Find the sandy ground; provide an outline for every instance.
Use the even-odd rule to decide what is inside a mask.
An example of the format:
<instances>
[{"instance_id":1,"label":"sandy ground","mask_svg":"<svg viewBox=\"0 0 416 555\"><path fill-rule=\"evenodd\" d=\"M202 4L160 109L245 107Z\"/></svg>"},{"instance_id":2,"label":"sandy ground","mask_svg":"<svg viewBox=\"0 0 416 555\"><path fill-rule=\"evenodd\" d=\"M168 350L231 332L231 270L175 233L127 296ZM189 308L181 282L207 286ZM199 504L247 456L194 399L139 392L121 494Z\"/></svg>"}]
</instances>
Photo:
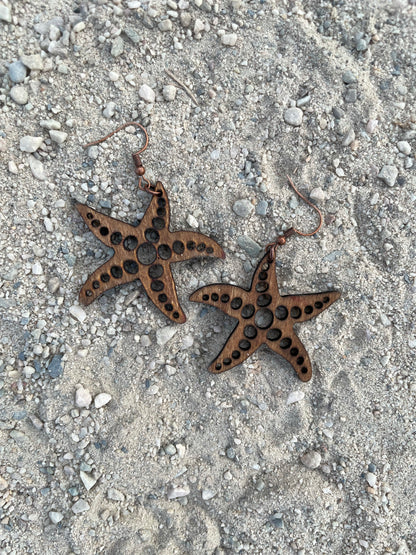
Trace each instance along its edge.
<instances>
[{"instance_id":1,"label":"sandy ground","mask_svg":"<svg viewBox=\"0 0 416 555\"><path fill-rule=\"evenodd\" d=\"M272 554L416 554L415 395L415 185L416 113L415 109L416 7L413 1L184 1L0 1L0 168L2 197L0 247L0 554ZM200 258L172 266L179 299L188 321L180 326L167 319L150 300L139 280L113 289L85 308L78 306L78 294L89 273L107 260L112 252L91 233L74 207L75 199L113 217L136 225L148 207L150 195L138 189L131 156L143 140L130 129L87 151L81 147L131 119L147 126L151 143L142 157L149 180L162 180L170 200L172 230L200 231L223 246L227 259ZM287 186L286 173L324 211L325 225L314 238L292 237L278 252L276 273L282 295L337 290L343 295L329 310L295 328L312 359L313 379L302 384L290 364L265 346L232 370L215 376L207 371L237 322L217 309L188 301L192 292L205 284L225 282L247 288L265 246L290 225L309 230L316 224L316 214Z\"/></svg>"}]
</instances>

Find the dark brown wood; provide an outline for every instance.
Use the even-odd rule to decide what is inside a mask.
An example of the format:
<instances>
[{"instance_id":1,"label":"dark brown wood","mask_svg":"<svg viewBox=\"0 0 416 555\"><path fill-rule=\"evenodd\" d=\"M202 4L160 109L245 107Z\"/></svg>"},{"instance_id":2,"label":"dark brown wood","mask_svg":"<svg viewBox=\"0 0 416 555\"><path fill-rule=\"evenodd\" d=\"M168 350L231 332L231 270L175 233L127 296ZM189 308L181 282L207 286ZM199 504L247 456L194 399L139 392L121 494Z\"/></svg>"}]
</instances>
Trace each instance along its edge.
<instances>
[{"instance_id":1,"label":"dark brown wood","mask_svg":"<svg viewBox=\"0 0 416 555\"><path fill-rule=\"evenodd\" d=\"M169 232L170 214L169 201L162 183L157 182L153 189L154 194L144 217L138 226L134 226L103 214L83 204L77 204L77 208L89 229L100 241L115 251L113 257L92 273L80 291L80 303L88 305L105 292L113 287L139 279L152 302L173 322L184 323L187 319L178 301L175 283L171 271L170 264L198 257L207 256L225 258L224 251L215 241L200 233L189 231Z\"/></svg>"},{"instance_id":2,"label":"dark brown wood","mask_svg":"<svg viewBox=\"0 0 416 555\"><path fill-rule=\"evenodd\" d=\"M192 294L189 300L214 306L238 320L237 324L219 355L210 366L210 372L220 373L239 365L255 352L263 343L283 357L291 364L301 380L305 382L311 379L312 373L311 361L305 348L294 331L294 325L311 319L319 314L339 298L341 293L336 291L299 295L280 296L276 275L276 260L269 261L267 253L261 261L254 275L250 291L233 285L216 284L203 287Z\"/></svg>"}]
</instances>

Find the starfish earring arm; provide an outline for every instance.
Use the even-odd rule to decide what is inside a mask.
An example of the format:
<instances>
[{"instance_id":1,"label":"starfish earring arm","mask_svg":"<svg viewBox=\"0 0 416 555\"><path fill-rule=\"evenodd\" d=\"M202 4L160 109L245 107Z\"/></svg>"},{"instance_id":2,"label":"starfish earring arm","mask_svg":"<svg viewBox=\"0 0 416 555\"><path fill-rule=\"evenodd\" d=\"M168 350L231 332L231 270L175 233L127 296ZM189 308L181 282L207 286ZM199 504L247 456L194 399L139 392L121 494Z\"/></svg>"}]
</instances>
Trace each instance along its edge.
<instances>
[{"instance_id":1,"label":"starfish earring arm","mask_svg":"<svg viewBox=\"0 0 416 555\"><path fill-rule=\"evenodd\" d=\"M299 323L307 321L321 313L337 300L340 298L341 293L337 291L330 291L330 292L306 294L289 296L295 306L291 310L291 315L294 323ZM281 297L282 301L285 301L285 296Z\"/></svg>"},{"instance_id":2,"label":"starfish earring arm","mask_svg":"<svg viewBox=\"0 0 416 555\"><path fill-rule=\"evenodd\" d=\"M237 286L224 284L214 284L212 285L204 286L196 291L190 296L190 300L194 302L199 302L213 306L220 309L226 314L235 318L238 318L240 308L245 305L248 298L248 291Z\"/></svg>"},{"instance_id":3,"label":"starfish earring arm","mask_svg":"<svg viewBox=\"0 0 416 555\"><path fill-rule=\"evenodd\" d=\"M111 230L120 228L120 223L122 223L123 231L124 236L131 236L136 234L137 229L133 226L124 222L122 222L95 210L84 204L78 203L77 202L76 207L91 232L103 243L107 246L116 250L117 246L121 243L122 237L120 232L111 233Z\"/></svg>"},{"instance_id":4,"label":"starfish earring arm","mask_svg":"<svg viewBox=\"0 0 416 555\"><path fill-rule=\"evenodd\" d=\"M242 363L257 350L258 346L253 348L247 339L244 334L243 327L238 323L233 332L232 332L223 348L214 361L210 365L209 370L213 373L221 373L234 367Z\"/></svg>"},{"instance_id":5,"label":"starfish earring arm","mask_svg":"<svg viewBox=\"0 0 416 555\"><path fill-rule=\"evenodd\" d=\"M160 181L157 181L154 187L152 185L152 190L158 194L153 194L145 214L140 224L144 229L153 227L155 230L168 229L170 224L170 206L168 197L163 185Z\"/></svg>"},{"instance_id":6,"label":"starfish earring arm","mask_svg":"<svg viewBox=\"0 0 416 555\"><path fill-rule=\"evenodd\" d=\"M273 340L268 339L267 342L268 347L288 361L292 366L300 379L305 382L310 380L312 376L312 368L310 359L306 350L302 343L295 333L292 330L291 337L283 337L280 341L277 337Z\"/></svg>"},{"instance_id":7,"label":"starfish earring arm","mask_svg":"<svg viewBox=\"0 0 416 555\"><path fill-rule=\"evenodd\" d=\"M172 246L173 250L171 262L177 262L186 260L197 257L205 257L210 256L224 259L225 255L224 251L216 241L198 232L187 231L171 232Z\"/></svg>"},{"instance_id":8,"label":"starfish earring arm","mask_svg":"<svg viewBox=\"0 0 416 555\"><path fill-rule=\"evenodd\" d=\"M134 281L139 276L124 271L115 261L113 256L111 259L106 262L92 273L88 278L81 290L79 296L80 302L85 305L89 305L106 291L116 286ZM126 268L126 262L123 267Z\"/></svg>"}]
</instances>

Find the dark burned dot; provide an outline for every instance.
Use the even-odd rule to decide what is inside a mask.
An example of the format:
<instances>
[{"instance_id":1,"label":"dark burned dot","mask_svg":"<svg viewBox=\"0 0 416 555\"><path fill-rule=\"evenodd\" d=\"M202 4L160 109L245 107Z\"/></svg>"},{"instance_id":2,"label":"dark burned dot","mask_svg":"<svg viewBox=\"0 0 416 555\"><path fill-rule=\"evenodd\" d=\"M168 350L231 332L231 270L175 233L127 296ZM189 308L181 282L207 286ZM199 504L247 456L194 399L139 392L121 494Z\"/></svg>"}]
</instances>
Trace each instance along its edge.
<instances>
[{"instance_id":1,"label":"dark burned dot","mask_svg":"<svg viewBox=\"0 0 416 555\"><path fill-rule=\"evenodd\" d=\"M158 296L158 300L162 303L165 303L167 300L167 295L162 293Z\"/></svg>"},{"instance_id":2,"label":"dark burned dot","mask_svg":"<svg viewBox=\"0 0 416 555\"><path fill-rule=\"evenodd\" d=\"M204 301L208 301L209 299L209 295L205 294L204 294L202 298Z\"/></svg>"},{"instance_id":3,"label":"dark burned dot","mask_svg":"<svg viewBox=\"0 0 416 555\"><path fill-rule=\"evenodd\" d=\"M242 303L242 299L238 297L235 297L231 302L231 308L235 310L239 309L241 307Z\"/></svg>"},{"instance_id":4,"label":"dark burned dot","mask_svg":"<svg viewBox=\"0 0 416 555\"><path fill-rule=\"evenodd\" d=\"M218 301L219 297L220 296L216 293L214 293L211 295L211 299L214 301Z\"/></svg>"},{"instance_id":5,"label":"dark burned dot","mask_svg":"<svg viewBox=\"0 0 416 555\"><path fill-rule=\"evenodd\" d=\"M262 308L257 310L255 317L255 323L258 327L262 329L266 329L270 327L273 322L273 314L270 309L264 308Z\"/></svg>"},{"instance_id":6,"label":"dark burned dot","mask_svg":"<svg viewBox=\"0 0 416 555\"><path fill-rule=\"evenodd\" d=\"M159 198L158 201L158 206L161 207L165 207L166 205L166 200L163 198Z\"/></svg>"},{"instance_id":7,"label":"dark burned dot","mask_svg":"<svg viewBox=\"0 0 416 555\"><path fill-rule=\"evenodd\" d=\"M296 362L297 362L298 365L302 365L304 362L304 357L300 356L301 357L298 357Z\"/></svg>"},{"instance_id":8,"label":"dark burned dot","mask_svg":"<svg viewBox=\"0 0 416 555\"><path fill-rule=\"evenodd\" d=\"M97 289L101 286L100 285L99 281L95 280L94 280L92 284L93 288L93 289Z\"/></svg>"},{"instance_id":9,"label":"dark burned dot","mask_svg":"<svg viewBox=\"0 0 416 555\"><path fill-rule=\"evenodd\" d=\"M165 309L170 312L173 311L173 307L172 304L168 303L166 304L165 305Z\"/></svg>"},{"instance_id":10,"label":"dark burned dot","mask_svg":"<svg viewBox=\"0 0 416 555\"><path fill-rule=\"evenodd\" d=\"M110 242L114 245L119 245L122 241L122 234L119 232L113 232L110 238Z\"/></svg>"},{"instance_id":11,"label":"dark burned dot","mask_svg":"<svg viewBox=\"0 0 416 555\"><path fill-rule=\"evenodd\" d=\"M203 252L205 250L206 246L204 243L200 243L199 245L198 243L197 250L199 252Z\"/></svg>"},{"instance_id":12,"label":"dark burned dot","mask_svg":"<svg viewBox=\"0 0 416 555\"><path fill-rule=\"evenodd\" d=\"M280 320L285 320L288 316L288 311L286 307L282 305L278 306L276 309L275 315L276 313L276 318Z\"/></svg>"},{"instance_id":13,"label":"dark burned dot","mask_svg":"<svg viewBox=\"0 0 416 555\"><path fill-rule=\"evenodd\" d=\"M91 223L92 227L97 228L100 226L100 221L97 219L93 219Z\"/></svg>"},{"instance_id":14,"label":"dark burned dot","mask_svg":"<svg viewBox=\"0 0 416 555\"><path fill-rule=\"evenodd\" d=\"M292 356L297 356L299 352L298 348L294 347L290 350L291 357Z\"/></svg>"},{"instance_id":15,"label":"dark burned dot","mask_svg":"<svg viewBox=\"0 0 416 555\"><path fill-rule=\"evenodd\" d=\"M173 311L173 316L175 319L179 318L179 313L175 311L174 313Z\"/></svg>"},{"instance_id":16,"label":"dark burned dot","mask_svg":"<svg viewBox=\"0 0 416 555\"><path fill-rule=\"evenodd\" d=\"M323 301L325 304L329 302L330 298L327 296L326 295L323 299Z\"/></svg>"},{"instance_id":17,"label":"dark burned dot","mask_svg":"<svg viewBox=\"0 0 416 555\"><path fill-rule=\"evenodd\" d=\"M280 342L280 347L283 349L287 349L291 346L292 342L290 338L283 338Z\"/></svg>"},{"instance_id":18,"label":"dark burned dot","mask_svg":"<svg viewBox=\"0 0 416 555\"><path fill-rule=\"evenodd\" d=\"M124 269L127 273L131 274L135 274L138 272L139 268L137 262L133 260L126 260L123 264Z\"/></svg>"},{"instance_id":19,"label":"dark burned dot","mask_svg":"<svg viewBox=\"0 0 416 555\"><path fill-rule=\"evenodd\" d=\"M125 238L123 244L124 248L128 251L132 251L133 250L137 247L138 243L138 241L136 237L131 235Z\"/></svg>"},{"instance_id":20,"label":"dark burned dot","mask_svg":"<svg viewBox=\"0 0 416 555\"><path fill-rule=\"evenodd\" d=\"M321 309L323 307L323 303L319 301L318 301L314 303L315 308L317 309Z\"/></svg>"},{"instance_id":21,"label":"dark burned dot","mask_svg":"<svg viewBox=\"0 0 416 555\"><path fill-rule=\"evenodd\" d=\"M306 367L302 367L301 372L301 373L306 374L308 373L308 369Z\"/></svg>"},{"instance_id":22,"label":"dark burned dot","mask_svg":"<svg viewBox=\"0 0 416 555\"><path fill-rule=\"evenodd\" d=\"M196 246L196 243L193 241L188 241L187 244L187 249L190 250L194 250Z\"/></svg>"},{"instance_id":23,"label":"dark burned dot","mask_svg":"<svg viewBox=\"0 0 416 555\"><path fill-rule=\"evenodd\" d=\"M88 297L92 296L93 292L90 290L86 290L86 296Z\"/></svg>"},{"instance_id":24,"label":"dark burned dot","mask_svg":"<svg viewBox=\"0 0 416 555\"><path fill-rule=\"evenodd\" d=\"M161 207L157 209L157 215L160 217L165 217L166 215L166 209L162 207Z\"/></svg>"},{"instance_id":25,"label":"dark burned dot","mask_svg":"<svg viewBox=\"0 0 416 555\"><path fill-rule=\"evenodd\" d=\"M91 213L87 213L87 218L89 219L93 219L93 214Z\"/></svg>"},{"instance_id":26,"label":"dark burned dot","mask_svg":"<svg viewBox=\"0 0 416 555\"><path fill-rule=\"evenodd\" d=\"M110 277L109 274L105 273L104 272L101 276L101 281L104 283L106 283L110 281Z\"/></svg>"},{"instance_id":27,"label":"dark burned dot","mask_svg":"<svg viewBox=\"0 0 416 555\"><path fill-rule=\"evenodd\" d=\"M249 339L254 339L257 335L257 331L255 327L251 325L247 325L244 329L244 335Z\"/></svg>"},{"instance_id":28,"label":"dark burned dot","mask_svg":"<svg viewBox=\"0 0 416 555\"><path fill-rule=\"evenodd\" d=\"M183 242L179 241L175 241L173 244L173 250L175 253L180 255L184 253L185 247Z\"/></svg>"},{"instance_id":29,"label":"dark burned dot","mask_svg":"<svg viewBox=\"0 0 416 555\"><path fill-rule=\"evenodd\" d=\"M150 243L142 243L138 248L136 252L139 262L145 265L151 265L155 260L157 255L155 247Z\"/></svg>"},{"instance_id":30,"label":"dark burned dot","mask_svg":"<svg viewBox=\"0 0 416 555\"><path fill-rule=\"evenodd\" d=\"M165 226L165 222L163 218L157 217L152 219L152 225L156 230L160 230L164 228Z\"/></svg>"},{"instance_id":31,"label":"dark burned dot","mask_svg":"<svg viewBox=\"0 0 416 555\"><path fill-rule=\"evenodd\" d=\"M232 352L232 358L236 360L239 358L240 358L241 354L238 350L236 350Z\"/></svg>"},{"instance_id":32,"label":"dark burned dot","mask_svg":"<svg viewBox=\"0 0 416 555\"><path fill-rule=\"evenodd\" d=\"M279 340L282 334L280 330L276 328L272 329L270 329L267 333L267 339L271 341L275 341Z\"/></svg>"},{"instance_id":33,"label":"dark burned dot","mask_svg":"<svg viewBox=\"0 0 416 555\"><path fill-rule=\"evenodd\" d=\"M214 251L215 250L211 247L207 247L206 251L208 254L212 254Z\"/></svg>"},{"instance_id":34,"label":"dark burned dot","mask_svg":"<svg viewBox=\"0 0 416 555\"><path fill-rule=\"evenodd\" d=\"M158 264L155 264L150 267L148 271L149 276L153 279L160 278L163 274L164 270L162 265Z\"/></svg>"},{"instance_id":35,"label":"dark burned dot","mask_svg":"<svg viewBox=\"0 0 416 555\"><path fill-rule=\"evenodd\" d=\"M239 348L244 351L246 351L250 349L251 345L251 343L247 340L241 340L239 343Z\"/></svg>"},{"instance_id":36,"label":"dark burned dot","mask_svg":"<svg viewBox=\"0 0 416 555\"><path fill-rule=\"evenodd\" d=\"M232 361L231 360L230 358L225 358L223 361L224 365L230 365Z\"/></svg>"},{"instance_id":37,"label":"dark burned dot","mask_svg":"<svg viewBox=\"0 0 416 555\"><path fill-rule=\"evenodd\" d=\"M268 283L263 281L258 283L257 283L256 287L256 291L260 293L266 292L269 287Z\"/></svg>"},{"instance_id":38,"label":"dark burned dot","mask_svg":"<svg viewBox=\"0 0 416 555\"><path fill-rule=\"evenodd\" d=\"M151 282L151 289L156 292L161 291L164 289L164 284L162 281L158 280L155 280Z\"/></svg>"},{"instance_id":39,"label":"dark burned dot","mask_svg":"<svg viewBox=\"0 0 416 555\"><path fill-rule=\"evenodd\" d=\"M261 271L259 274L259 280L264 281L267 279L267 275L268 275L266 271Z\"/></svg>"},{"instance_id":40,"label":"dark burned dot","mask_svg":"<svg viewBox=\"0 0 416 555\"><path fill-rule=\"evenodd\" d=\"M112 266L110 272L113 277L117 279L119 279L122 277L123 273L123 271L121 267L119 266Z\"/></svg>"},{"instance_id":41,"label":"dark burned dot","mask_svg":"<svg viewBox=\"0 0 416 555\"><path fill-rule=\"evenodd\" d=\"M295 306L296 307L292 307L290 311L290 316L294 319L298 319L301 315L301 310L299 307Z\"/></svg>"},{"instance_id":42,"label":"dark burned dot","mask_svg":"<svg viewBox=\"0 0 416 555\"><path fill-rule=\"evenodd\" d=\"M257 299L257 305L261 307L265 307L269 305L271 303L272 299L271 295L267 294L261 294L263 295L259 295Z\"/></svg>"},{"instance_id":43,"label":"dark burned dot","mask_svg":"<svg viewBox=\"0 0 416 555\"><path fill-rule=\"evenodd\" d=\"M305 313L307 314L311 314L313 311L313 307L311 305L307 305L304 310Z\"/></svg>"},{"instance_id":44,"label":"dark burned dot","mask_svg":"<svg viewBox=\"0 0 416 555\"><path fill-rule=\"evenodd\" d=\"M109 229L106 227L104 226L100 228L100 234L103 236L107 236L109 233Z\"/></svg>"},{"instance_id":45,"label":"dark burned dot","mask_svg":"<svg viewBox=\"0 0 416 555\"><path fill-rule=\"evenodd\" d=\"M148 228L145 232L145 236L146 240L152 243L155 243L159 241L160 237L160 236L157 230L152 228Z\"/></svg>"},{"instance_id":46,"label":"dark burned dot","mask_svg":"<svg viewBox=\"0 0 416 555\"><path fill-rule=\"evenodd\" d=\"M230 298L228 294L223 294L221 297L221 301L224 303L227 303L228 302Z\"/></svg>"},{"instance_id":47,"label":"dark burned dot","mask_svg":"<svg viewBox=\"0 0 416 555\"><path fill-rule=\"evenodd\" d=\"M158 251L159 257L163 259L163 260L167 260L172 256L172 252L170 247L167 245L165 244L163 244L159 246Z\"/></svg>"},{"instance_id":48,"label":"dark burned dot","mask_svg":"<svg viewBox=\"0 0 416 555\"><path fill-rule=\"evenodd\" d=\"M242 317L246 319L251 318L253 315L255 311L255 307L251 304L248 304L244 306L241 312Z\"/></svg>"},{"instance_id":49,"label":"dark burned dot","mask_svg":"<svg viewBox=\"0 0 416 555\"><path fill-rule=\"evenodd\" d=\"M220 363L218 363L215 365L215 369L217 370L220 370L222 366Z\"/></svg>"}]
</instances>

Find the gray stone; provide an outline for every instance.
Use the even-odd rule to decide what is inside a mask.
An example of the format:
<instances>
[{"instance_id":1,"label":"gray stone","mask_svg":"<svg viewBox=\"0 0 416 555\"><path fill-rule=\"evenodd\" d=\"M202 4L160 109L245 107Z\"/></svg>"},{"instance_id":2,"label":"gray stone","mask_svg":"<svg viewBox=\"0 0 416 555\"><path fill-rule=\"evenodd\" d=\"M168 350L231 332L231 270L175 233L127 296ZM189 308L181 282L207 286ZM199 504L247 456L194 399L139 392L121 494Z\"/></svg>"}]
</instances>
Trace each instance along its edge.
<instances>
[{"instance_id":1,"label":"gray stone","mask_svg":"<svg viewBox=\"0 0 416 555\"><path fill-rule=\"evenodd\" d=\"M287 109L284 113L284 121L288 124L295 127L300 126L302 122L303 117L303 113L301 109L296 107L294 107Z\"/></svg>"},{"instance_id":2,"label":"gray stone","mask_svg":"<svg viewBox=\"0 0 416 555\"><path fill-rule=\"evenodd\" d=\"M175 86L171 85L167 85L163 87L163 96L166 101L172 101L175 99L176 95L177 89Z\"/></svg>"},{"instance_id":3,"label":"gray stone","mask_svg":"<svg viewBox=\"0 0 416 555\"><path fill-rule=\"evenodd\" d=\"M96 479L92 476L84 471L80 471L80 477L87 491L88 491L97 483L97 479Z\"/></svg>"},{"instance_id":4,"label":"gray stone","mask_svg":"<svg viewBox=\"0 0 416 555\"><path fill-rule=\"evenodd\" d=\"M129 27L125 29L124 32L129 39L135 44L138 44L140 41L140 37L138 33L133 28Z\"/></svg>"},{"instance_id":5,"label":"gray stone","mask_svg":"<svg viewBox=\"0 0 416 555\"><path fill-rule=\"evenodd\" d=\"M303 465L310 469L314 469L318 468L321 463L321 456L318 452L314 451L310 451L305 453L305 454L301 456L301 461Z\"/></svg>"},{"instance_id":6,"label":"gray stone","mask_svg":"<svg viewBox=\"0 0 416 555\"><path fill-rule=\"evenodd\" d=\"M12 19L11 16L11 12L9 7L2 5L0 5L0 19L1 21L5 21L7 23L11 23Z\"/></svg>"},{"instance_id":7,"label":"gray stone","mask_svg":"<svg viewBox=\"0 0 416 555\"><path fill-rule=\"evenodd\" d=\"M262 250L262 247L252 239L246 235L242 235L237 238L237 243L249 256L256 259Z\"/></svg>"},{"instance_id":8,"label":"gray stone","mask_svg":"<svg viewBox=\"0 0 416 555\"><path fill-rule=\"evenodd\" d=\"M25 136L20 139L20 150L24 152L31 153L32 153L38 150L38 148L42 145L43 141L43 137L27 136Z\"/></svg>"},{"instance_id":9,"label":"gray stone","mask_svg":"<svg viewBox=\"0 0 416 555\"><path fill-rule=\"evenodd\" d=\"M344 111L341 109L335 106L332 108L332 112L335 118L335 119L340 120L344 115Z\"/></svg>"},{"instance_id":10,"label":"gray stone","mask_svg":"<svg viewBox=\"0 0 416 555\"><path fill-rule=\"evenodd\" d=\"M114 115L116 106L116 103L112 101L109 101L103 111L103 116L108 119L112 117Z\"/></svg>"},{"instance_id":11,"label":"gray stone","mask_svg":"<svg viewBox=\"0 0 416 555\"><path fill-rule=\"evenodd\" d=\"M40 54L33 54L31 55L22 55L20 59L23 64L31 70L39 70L37 71L43 70L43 62L42 58Z\"/></svg>"},{"instance_id":12,"label":"gray stone","mask_svg":"<svg viewBox=\"0 0 416 555\"><path fill-rule=\"evenodd\" d=\"M154 103L155 101L155 93L152 88L148 85L144 84L140 87L139 92L139 96L144 100L149 103Z\"/></svg>"},{"instance_id":13,"label":"gray stone","mask_svg":"<svg viewBox=\"0 0 416 555\"><path fill-rule=\"evenodd\" d=\"M357 79L351 70L347 70L343 73L342 78L342 79L345 84L349 84L356 83L357 81Z\"/></svg>"},{"instance_id":14,"label":"gray stone","mask_svg":"<svg viewBox=\"0 0 416 555\"><path fill-rule=\"evenodd\" d=\"M378 178L382 180L387 186L392 187L393 187L396 181L396 179L398 175L398 171L396 167L391 165L386 165L384 166L383 166L379 174L378 173Z\"/></svg>"},{"instance_id":15,"label":"gray stone","mask_svg":"<svg viewBox=\"0 0 416 555\"><path fill-rule=\"evenodd\" d=\"M310 193L310 196L311 200L319 202L323 202L326 198L326 194L325 193L321 187L316 187L318 188L314 188Z\"/></svg>"},{"instance_id":16,"label":"gray stone","mask_svg":"<svg viewBox=\"0 0 416 555\"><path fill-rule=\"evenodd\" d=\"M233 211L234 211L236 215L246 218L247 217L253 212L254 208L253 204L247 199L242 199L236 201L233 206Z\"/></svg>"},{"instance_id":17,"label":"gray stone","mask_svg":"<svg viewBox=\"0 0 416 555\"><path fill-rule=\"evenodd\" d=\"M171 31L173 27L172 22L170 19L164 19L166 20L162 20L158 25L160 31L165 32Z\"/></svg>"},{"instance_id":18,"label":"gray stone","mask_svg":"<svg viewBox=\"0 0 416 555\"><path fill-rule=\"evenodd\" d=\"M20 61L17 61L10 64L8 72L10 80L15 83L19 83L23 82L26 77L27 73L27 69L25 65Z\"/></svg>"},{"instance_id":19,"label":"gray stone","mask_svg":"<svg viewBox=\"0 0 416 555\"><path fill-rule=\"evenodd\" d=\"M256 214L260 215L261 216L266 216L268 207L268 202L264 200L261 200L256 206Z\"/></svg>"},{"instance_id":20,"label":"gray stone","mask_svg":"<svg viewBox=\"0 0 416 555\"><path fill-rule=\"evenodd\" d=\"M175 455L177 451L175 446L173 444L169 444L164 447L164 449L165 453L170 456L171 456Z\"/></svg>"},{"instance_id":21,"label":"gray stone","mask_svg":"<svg viewBox=\"0 0 416 555\"><path fill-rule=\"evenodd\" d=\"M121 502L125 500L125 495L121 492L118 490L114 488L109 488L107 492L107 495L108 499Z\"/></svg>"},{"instance_id":22,"label":"gray stone","mask_svg":"<svg viewBox=\"0 0 416 555\"><path fill-rule=\"evenodd\" d=\"M162 346L166 344L176 333L178 330L176 326L168 326L170 325L157 329L156 334L157 341L158 345Z\"/></svg>"},{"instance_id":23,"label":"gray stone","mask_svg":"<svg viewBox=\"0 0 416 555\"><path fill-rule=\"evenodd\" d=\"M46 176L43 164L40 160L36 159L34 156L30 156L29 159L29 165L32 173L35 178L41 181L45 180Z\"/></svg>"},{"instance_id":24,"label":"gray stone","mask_svg":"<svg viewBox=\"0 0 416 555\"><path fill-rule=\"evenodd\" d=\"M27 104L28 100L28 93L24 86L15 85L10 91L10 96L15 103L19 105L23 105Z\"/></svg>"},{"instance_id":25,"label":"gray stone","mask_svg":"<svg viewBox=\"0 0 416 555\"><path fill-rule=\"evenodd\" d=\"M397 147L400 152L408 156L411 152L411 148L410 144L406 141L400 141L397 143Z\"/></svg>"},{"instance_id":26,"label":"gray stone","mask_svg":"<svg viewBox=\"0 0 416 555\"><path fill-rule=\"evenodd\" d=\"M56 378L60 377L63 373L62 360L62 356L58 354L53 356L53 357L49 363L48 368L48 372L51 378Z\"/></svg>"},{"instance_id":27,"label":"gray stone","mask_svg":"<svg viewBox=\"0 0 416 555\"><path fill-rule=\"evenodd\" d=\"M349 129L345 135L343 136L342 143L343 146L349 146L355 139L355 133L353 128L349 128Z\"/></svg>"},{"instance_id":28,"label":"gray stone","mask_svg":"<svg viewBox=\"0 0 416 555\"><path fill-rule=\"evenodd\" d=\"M49 120L41 120L40 122L40 126L43 128L50 130L57 130L61 129L61 124L59 121L51 119L47 119Z\"/></svg>"},{"instance_id":29,"label":"gray stone","mask_svg":"<svg viewBox=\"0 0 416 555\"><path fill-rule=\"evenodd\" d=\"M51 140L59 145L62 145L66 140L68 136L68 134L62 131L54 130L50 130L49 133Z\"/></svg>"},{"instance_id":30,"label":"gray stone","mask_svg":"<svg viewBox=\"0 0 416 555\"><path fill-rule=\"evenodd\" d=\"M71 508L74 514L79 514L83 512L87 511L90 509L90 505L85 500L81 499L80 499L71 507L73 508Z\"/></svg>"},{"instance_id":31,"label":"gray stone","mask_svg":"<svg viewBox=\"0 0 416 555\"><path fill-rule=\"evenodd\" d=\"M344 98L345 102L348 103L355 103L357 99L357 90L354 88L348 88L346 92Z\"/></svg>"},{"instance_id":32,"label":"gray stone","mask_svg":"<svg viewBox=\"0 0 416 555\"><path fill-rule=\"evenodd\" d=\"M111 54L113 57L117 57L121 55L124 51L124 43L123 39L119 36L114 39L111 49Z\"/></svg>"}]
</instances>

